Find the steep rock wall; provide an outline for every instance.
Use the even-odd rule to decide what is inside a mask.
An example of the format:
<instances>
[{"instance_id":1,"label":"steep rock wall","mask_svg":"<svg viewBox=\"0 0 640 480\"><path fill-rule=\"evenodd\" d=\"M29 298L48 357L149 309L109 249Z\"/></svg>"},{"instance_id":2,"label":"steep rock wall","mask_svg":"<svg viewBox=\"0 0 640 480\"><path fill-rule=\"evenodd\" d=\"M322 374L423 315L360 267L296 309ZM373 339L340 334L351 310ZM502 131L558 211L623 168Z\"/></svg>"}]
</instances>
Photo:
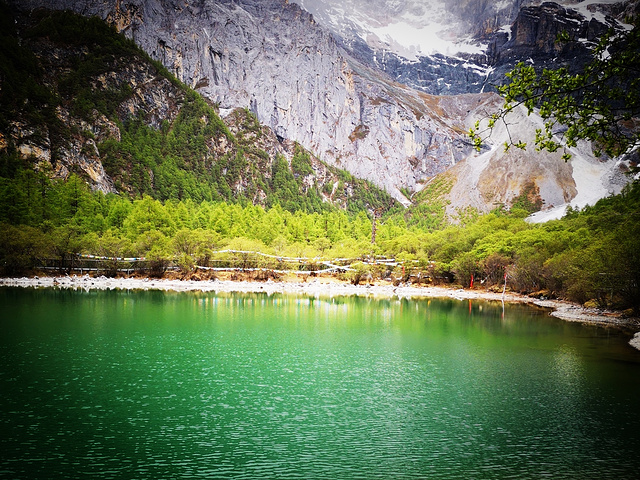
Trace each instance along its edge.
<instances>
[{"instance_id":1,"label":"steep rock wall","mask_svg":"<svg viewBox=\"0 0 640 480\"><path fill-rule=\"evenodd\" d=\"M451 190L451 208L473 206L485 211L500 203L507 205L534 179L544 208L554 206L576 195L575 180L559 156L515 153L505 156L498 141L490 145L490 155L477 156L464 135L474 120L488 114L500 101L485 103L479 96L434 97L394 82L382 73L355 60L339 47L331 35L317 25L311 16L297 6L280 0L11 0L20 8L70 8L84 15L96 15L110 21L186 83L219 104L222 112L238 107L248 107L283 140L295 139L326 161L372 181L400 199L404 198L399 188L417 189L435 175L457 165L459 187ZM526 11L519 17L511 43L523 52L540 47L552 51L555 47L545 36L554 30L553 12L560 12L556 5L546 5ZM591 26L567 20L582 32L588 33ZM522 121L523 128L535 129L535 122ZM482 168L477 168L477 158L482 162ZM475 163L471 172L464 168Z\"/></svg>"},{"instance_id":2,"label":"steep rock wall","mask_svg":"<svg viewBox=\"0 0 640 480\"><path fill-rule=\"evenodd\" d=\"M14 15L9 20L16 27L8 33L13 42L3 38L2 53L6 59L6 45L19 45L17 54L4 67L8 73L0 81L0 143L4 175L13 176L12 169L29 166L54 178L68 179L71 174L77 175L93 189L108 193L126 193L136 196L147 194L161 198L240 199L267 206L278 202L283 208L318 210L325 202L353 211L394 207L389 196L370 184L340 172L315 158L293 141L278 139L270 128L262 125L247 109L238 108L227 114L223 124L215 111L168 75L130 42L125 42L102 22L47 10ZM25 94L19 88L24 84L35 86Z\"/></svg>"},{"instance_id":3,"label":"steep rock wall","mask_svg":"<svg viewBox=\"0 0 640 480\"><path fill-rule=\"evenodd\" d=\"M434 119L417 92L393 83L382 74L361 65L341 51L330 34L315 23L312 16L296 5L282 0L97 0L28 0L19 2L19 7L69 8L84 15L96 15L110 21L187 84L218 104L223 111L237 107L248 107L281 138L294 139L318 154L322 160L348 170L355 175L372 181L401 199L400 187L413 189L417 183L440 172L461 156L460 150L471 151L460 135L445 124Z\"/></svg>"}]
</instances>

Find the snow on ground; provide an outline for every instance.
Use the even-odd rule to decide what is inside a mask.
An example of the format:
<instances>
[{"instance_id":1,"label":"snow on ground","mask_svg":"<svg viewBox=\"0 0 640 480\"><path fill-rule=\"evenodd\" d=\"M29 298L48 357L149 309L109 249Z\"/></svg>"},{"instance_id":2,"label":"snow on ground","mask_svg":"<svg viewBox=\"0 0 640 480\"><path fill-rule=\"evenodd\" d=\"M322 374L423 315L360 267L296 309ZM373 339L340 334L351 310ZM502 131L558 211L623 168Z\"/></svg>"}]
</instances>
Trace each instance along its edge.
<instances>
[{"instance_id":1,"label":"snow on ground","mask_svg":"<svg viewBox=\"0 0 640 480\"><path fill-rule=\"evenodd\" d=\"M601 162L596 159L591 158L572 151L573 156L571 160L573 171L572 175L576 186L577 194L569 203L555 207L551 209L537 212L528 217L527 220L532 223L542 223L548 221L563 218L569 205L575 209L581 209L588 205L593 205L599 200L615 193L619 193L619 189L614 186L604 184L611 172L616 168L617 160L613 159L605 162Z\"/></svg>"},{"instance_id":2,"label":"snow on ground","mask_svg":"<svg viewBox=\"0 0 640 480\"><path fill-rule=\"evenodd\" d=\"M560 219L565 215L568 205L566 204L561 206L546 210L537 212L533 214L526 218L526 221L533 223L544 223L548 221Z\"/></svg>"},{"instance_id":3,"label":"snow on ground","mask_svg":"<svg viewBox=\"0 0 640 480\"><path fill-rule=\"evenodd\" d=\"M512 36L512 25L508 24L507 25L503 25L498 31L499 32L507 33L508 37L507 36L508 40L511 40Z\"/></svg>"},{"instance_id":4,"label":"snow on ground","mask_svg":"<svg viewBox=\"0 0 640 480\"><path fill-rule=\"evenodd\" d=\"M394 2L369 2L363 1L341 2L334 0L293 0L317 16L322 23L332 25L338 32L354 28L360 38L370 45L378 47L384 46L399 55L409 60L415 60L419 57L438 53L446 55L454 55L458 53L483 53L488 45L476 43L469 38L459 38L459 34L464 29L447 9L445 0L424 0L396 5Z\"/></svg>"},{"instance_id":5,"label":"snow on ground","mask_svg":"<svg viewBox=\"0 0 640 480\"><path fill-rule=\"evenodd\" d=\"M528 115L524 107L520 106L508 115L506 123L497 122L493 130L484 143L489 146L490 150L462 161L456 165L458 179L451 191L452 204L457 206L460 198L469 204L482 209L483 201L477 189L481 176L489 166L492 159L501 158L500 162L513 162L516 157L503 156L504 142L522 140L530 145L524 154L514 148L509 155L520 155L525 162L517 167L517 172L530 171L537 177L536 183L546 204L555 206L531 215L527 220L533 223L539 223L561 218L569 206L575 209L581 209L613 194L617 194L630 179L622 172L619 159L604 160L594 156L590 144L585 141L579 141L577 147L569 149L572 157L568 166L561 158L561 153L536 152L532 132L538 128L543 129L544 121L535 111ZM573 180L576 193L570 201L565 203L565 194L570 190L562 188ZM471 113L467 119L467 126L472 126L477 117L477 113ZM486 127L486 118L481 121L481 130ZM559 170L565 170L564 176L559 176ZM488 105L480 110L489 109L494 108ZM561 142L560 137L555 140Z\"/></svg>"},{"instance_id":6,"label":"snow on ground","mask_svg":"<svg viewBox=\"0 0 640 480\"><path fill-rule=\"evenodd\" d=\"M563 4L566 8L570 8L577 11L581 14L588 20L595 19L603 23L607 23L605 15L599 12L594 12L590 11L588 7L594 5L609 5L613 4L622 3L621 0L585 0L576 4L572 2L568 2L564 1L559 3Z\"/></svg>"},{"instance_id":7,"label":"snow on ground","mask_svg":"<svg viewBox=\"0 0 640 480\"><path fill-rule=\"evenodd\" d=\"M440 53L446 55L454 55L458 53L481 53L485 51L487 45L475 43L469 40L455 41L448 32L448 28L438 23L425 19L419 25L413 22L400 21L387 25L374 28L370 28L370 32L386 43L400 46L402 51L409 59L432 54Z\"/></svg>"}]
</instances>

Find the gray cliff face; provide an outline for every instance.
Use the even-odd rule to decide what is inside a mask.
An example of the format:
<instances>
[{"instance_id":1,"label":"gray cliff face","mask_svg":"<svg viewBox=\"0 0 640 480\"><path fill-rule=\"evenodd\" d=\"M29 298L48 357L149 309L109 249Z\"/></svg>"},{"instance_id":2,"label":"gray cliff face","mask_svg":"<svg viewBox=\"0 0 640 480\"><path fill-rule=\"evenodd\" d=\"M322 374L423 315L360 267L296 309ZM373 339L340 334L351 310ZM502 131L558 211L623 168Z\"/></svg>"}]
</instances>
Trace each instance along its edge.
<instances>
[{"instance_id":1,"label":"gray cliff face","mask_svg":"<svg viewBox=\"0 0 640 480\"><path fill-rule=\"evenodd\" d=\"M248 107L281 138L294 139L318 154L322 160L348 170L355 175L372 181L400 199L402 186L413 190L417 183L442 171L470 148L464 146L461 135L433 117L417 93L383 78L381 73L362 66L343 53L328 32L318 26L309 14L296 5L282 0L158 0L100 1L78 0L26 0L19 7L69 8L84 15L96 15L110 21L187 84L218 104L223 111L237 107Z\"/></svg>"},{"instance_id":2,"label":"gray cliff face","mask_svg":"<svg viewBox=\"0 0 640 480\"><path fill-rule=\"evenodd\" d=\"M546 2L536 7L525 7L521 9L512 26L511 39L495 49L495 53L491 59L495 64L501 64L513 59L522 59L531 58L540 62L567 62L578 59L583 61L588 53L585 43L596 42L600 36L615 25L614 19L610 19L605 23L593 19L588 21L579 13L552 2ZM558 43L557 38L562 33L566 33L572 41Z\"/></svg>"},{"instance_id":3,"label":"gray cliff face","mask_svg":"<svg viewBox=\"0 0 640 480\"><path fill-rule=\"evenodd\" d=\"M274 198L290 202L289 195L294 191L304 198L295 204L316 207L323 201L347 210L356 203L367 208L389 208L395 203L368 183L352 178L312 156L293 141L278 138L269 127L260 124L252 113L243 108L234 109L221 121L214 109L193 103L196 98L131 45L109 43L113 38L104 37L103 46L109 45L109 53L105 54L100 45L84 38L77 42L67 33L72 21L79 22L78 18L66 15L56 20L50 14L29 13L14 16L16 28L11 34L20 45L20 54L33 59L36 66L20 81L31 81L57 94L46 97L47 104L35 96L36 114L22 102L10 105L5 95L2 99L2 124L0 128L0 154L17 152L27 164L53 178L68 179L71 174L76 174L94 190L109 193L148 194L181 196L185 192L183 184L173 184L172 170L188 175L195 172L206 180L213 179L211 198L246 199L257 205L273 205ZM63 35L50 35L42 30L42 25L58 25ZM0 87L15 91L16 80L1 78ZM196 131L198 150L190 149L185 145ZM165 146L159 155L154 154L153 146ZM141 142L138 133L153 139ZM73 75L74 70L82 73L81 79ZM126 148L130 141L137 146L133 149Z\"/></svg>"},{"instance_id":4,"label":"gray cliff face","mask_svg":"<svg viewBox=\"0 0 640 480\"><path fill-rule=\"evenodd\" d=\"M500 142L487 146L490 150L477 157L465 135L476 119L484 117L499 99L487 104L479 94L437 98L420 90L401 85L368 63L364 49L356 60L339 45L332 35L315 23L314 18L296 5L283 0L12 0L18 8L69 8L84 15L96 15L111 22L187 84L218 104L223 115L238 107L249 107L262 123L273 129L280 141L295 140L318 155L321 159L377 184L402 201L407 201L399 189L419 190L431 178L460 164L452 173L459 180L451 192L451 208L470 206L487 211L499 203L509 204L533 180L545 208L567 202L576 195L576 179L569 175L560 154L545 156L546 168L536 170L539 156L504 156ZM451 66L444 56L422 80L425 86L442 77L444 88L437 93L478 92L523 56L543 50L535 63L543 66L542 59L559 57L555 43L547 37L562 27L574 27L578 40L599 30L599 25L580 21L552 3L522 10L510 33L498 32L487 55ZM410 85L412 72L425 72L420 61L410 68L398 61L398 70L389 73ZM580 40L564 50L566 61L574 61ZM493 65L493 78L473 69L473 64ZM518 121L529 133L538 128L534 121ZM474 11L484 3L469 1L460 6ZM486 32L503 22L498 17ZM528 171L532 176L515 174Z\"/></svg>"}]
</instances>

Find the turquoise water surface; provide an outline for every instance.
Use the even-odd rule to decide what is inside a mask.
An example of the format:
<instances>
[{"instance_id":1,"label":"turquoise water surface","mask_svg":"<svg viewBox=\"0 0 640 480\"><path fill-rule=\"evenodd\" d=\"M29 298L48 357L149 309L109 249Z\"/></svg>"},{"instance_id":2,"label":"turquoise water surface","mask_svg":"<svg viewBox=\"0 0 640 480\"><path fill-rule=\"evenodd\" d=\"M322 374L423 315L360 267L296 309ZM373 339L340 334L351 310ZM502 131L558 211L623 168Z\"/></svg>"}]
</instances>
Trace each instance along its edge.
<instances>
[{"instance_id":1,"label":"turquoise water surface","mask_svg":"<svg viewBox=\"0 0 640 480\"><path fill-rule=\"evenodd\" d=\"M536 308L477 302L446 300L383 300L350 297L320 298L257 294L177 293L0 288L0 478L141 478L470 479L636 479L640 470L640 353L627 345L629 336L610 329L563 322Z\"/></svg>"}]
</instances>

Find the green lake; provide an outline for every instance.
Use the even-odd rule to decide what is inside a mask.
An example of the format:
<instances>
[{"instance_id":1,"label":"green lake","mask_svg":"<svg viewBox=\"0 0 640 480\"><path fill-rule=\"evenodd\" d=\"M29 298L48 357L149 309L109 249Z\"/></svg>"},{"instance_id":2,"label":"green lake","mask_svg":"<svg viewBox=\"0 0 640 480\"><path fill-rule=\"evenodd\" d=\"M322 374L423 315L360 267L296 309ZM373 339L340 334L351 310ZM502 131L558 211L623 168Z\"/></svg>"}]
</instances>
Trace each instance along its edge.
<instances>
[{"instance_id":1,"label":"green lake","mask_svg":"<svg viewBox=\"0 0 640 480\"><path fill-rule=\"evenodd\" d=\"M640 470L640 353L627 344L630 336L611 329L566 322L550 317L546 311L525 306L450 300L380 300L364 297L301 297L282 295L59 290L1 288L0 296L0 478L68 478L365 479L636 479Z\"/></svg>"}]
</instances>

